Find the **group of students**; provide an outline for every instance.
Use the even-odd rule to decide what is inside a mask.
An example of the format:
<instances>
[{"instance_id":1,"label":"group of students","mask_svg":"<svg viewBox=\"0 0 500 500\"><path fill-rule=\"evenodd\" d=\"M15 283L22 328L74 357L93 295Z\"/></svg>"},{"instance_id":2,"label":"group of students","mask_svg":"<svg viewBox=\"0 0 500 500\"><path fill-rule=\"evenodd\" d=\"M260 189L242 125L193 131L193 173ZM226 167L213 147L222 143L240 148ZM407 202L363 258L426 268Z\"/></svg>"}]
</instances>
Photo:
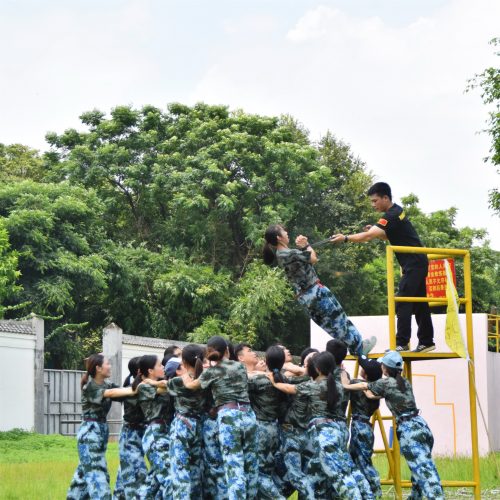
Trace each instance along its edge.
<instances>
[{"instance_id":1,"label":"group of students","mask_svg":"<svg viewBox=\"0 0 500 500\"><path fill-rule=\"evenodd\" d=\"M376 344L376 338L363 339L332 292L320 282L314 268L318 257L305 236L296 237L296 249L290 249L288 233L281 225L272 225L265 232L264 262L281 267L296 293L296 298L315 322L331 335L326 352L304 351L301 366L293 365L289 352L283 346L275 345L267 349L264 363L245 343L232 348L229 342L220 336L211 337L204 348L194 344L184 347L179 355L162 360L152 354L132 359L129 365L130 374L121 389L106 381L110 374L110 363L101 353L90 356L82 383L83 422L78 434L79 463L68 492L68 499L112 499L105 457L108 434L106 419L113 398L124 402L124 422L120 438L120 465L113 499L283 499L295 490L304 499L370 499L381 497L380 478L372 463L374 435L370 419L383 397L396 420L398 440L412 474L412 499L443 499L444 495L432 456L433 436L425 421L420 417L409 382L402 377L403 361L399 352L407 347L388 352L377 361L366 357ZM348 351L359 359L361 379L351 380L341 365ZM350 399L352 412L350 439L345 412ZM417 352L433 349L433 344L418 345Z\"/></svg>"},{"instance_id":2,"label":"group of students","mask_svg":"<svg viewBox=\"0 0 500 500\"><path fill-rule=\"evenodd\" d=\"M106 381L110 374L110 362L101 354L91 355L87 361L87 371L82 380L83 421L78 434L79 463L68 492L67 499L97 498L107 499L284 499L295 490L305 499L372 499L381 497L380 478L372 462L374 436L370 419L383 396L397 422L397 432L401 448L412 473L412 498L444 499L438 473L432 459L433 436L425 421L419 416L410 384L401 375L403 365L401 354L390 350L379 361L360 356L360 378L351 380L341 364L348 351L344 342L334 339L329 341L324 352L309 348L303 352L301 365L293 364L287 349L280 345L269 346L262 361L246 343L234 347L222 337L216 336L208 341L206 349L194 344L184 347L180 356L166 357L163 364L158 356L146 355L129 362L130 373L121 389ZM105 456L108 437L106 417L113 399L124 403L123 427L119 439L120 464L115 490L111 495ZM346 412L349 399L351 403L351 428L347 426Z\"/></svg>"}]
</instances>

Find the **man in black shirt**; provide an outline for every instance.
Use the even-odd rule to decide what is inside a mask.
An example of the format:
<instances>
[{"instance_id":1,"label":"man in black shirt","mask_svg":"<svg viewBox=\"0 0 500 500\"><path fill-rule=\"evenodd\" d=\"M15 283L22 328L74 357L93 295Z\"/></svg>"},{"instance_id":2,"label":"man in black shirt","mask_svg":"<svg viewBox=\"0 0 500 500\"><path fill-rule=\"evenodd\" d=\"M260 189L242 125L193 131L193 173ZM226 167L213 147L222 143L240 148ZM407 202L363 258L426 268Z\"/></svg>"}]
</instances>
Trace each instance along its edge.
<instances>
[{"instance_id":1,"label":"man in black shirt","mask_svg":"<svg viewBox=\"0 0 500 500\"><path fill-rule=\"evenodd\" d=\"M374 226L366 226L364 232L348 235L339 234L332 236L332 243L345 242L366 242L376 238L389 241L393 246L423 246L414 228L401 207L392 202L391 188L387 183L377 182L368 191L372 207L383 215ZM433 327L428 303L417 303L397 302L396 307L397 318L396 351L409 351L409 343L411 336L411 317L414 312L418 328L417 335L419 342L414 352L428 352L435 349ZM395 253L404 274L400 280L398 295L410 297L426 297L426 286L425 281L428 270L428 260L426 254L409 254Z\"/></svg>"}]
</instances>

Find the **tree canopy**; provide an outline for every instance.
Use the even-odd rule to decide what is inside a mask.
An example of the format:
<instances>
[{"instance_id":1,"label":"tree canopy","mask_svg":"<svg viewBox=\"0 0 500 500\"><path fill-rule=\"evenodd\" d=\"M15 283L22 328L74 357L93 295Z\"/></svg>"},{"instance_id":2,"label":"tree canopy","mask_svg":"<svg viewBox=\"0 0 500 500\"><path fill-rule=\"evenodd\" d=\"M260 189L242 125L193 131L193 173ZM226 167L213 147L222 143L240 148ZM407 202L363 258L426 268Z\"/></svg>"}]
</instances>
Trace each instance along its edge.
<instances>
[{"instance_id":1,"label":"tree canopy","mask_svg":"<svg viewBox=\"0 0 500 500\"><path fill-rule=\"evenodd\" d=\"M236 341L246 340L259 349L278 339L297 351L309 343L308 323L280 269L264 266L260 257L265 228L271 223L283 223L293 237L302 232L315 242L339 231L356 232L376 219L365 194L373 178L349 146L329 132L315 144L301 125L289 116L265 117L201 103L191 107L175 103L162 110L148 105L140 109L119 105L108 114L97 110L81 114L82 129L46 134L50 149L42 154L21 145L0 146L0 251L4 257L0 275L0 293L7 317L19 317L32 311L46 318L47 363L52 367L80 367L82 357L98 346L101 327L114 320L126 333L200 342L219 332ZM384 242L320 248L319 275L338 297L349 315L386 314L386 280ZM419 209L416 195L408 195L402 202L426 245L470 248L473 253L475 310L482 311L499 302L499 253L490 249L484 229L456 228L454 207L426 215Z\"/></svg>"}]
</instances>

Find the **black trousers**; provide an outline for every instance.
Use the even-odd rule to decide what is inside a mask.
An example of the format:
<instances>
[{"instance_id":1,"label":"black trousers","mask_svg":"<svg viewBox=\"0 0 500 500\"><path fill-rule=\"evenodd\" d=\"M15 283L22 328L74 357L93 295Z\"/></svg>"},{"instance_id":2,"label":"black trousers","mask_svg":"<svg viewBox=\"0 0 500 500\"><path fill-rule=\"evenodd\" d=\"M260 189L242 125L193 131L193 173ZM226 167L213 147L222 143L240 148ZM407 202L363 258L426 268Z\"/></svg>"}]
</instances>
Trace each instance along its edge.
<instances>
[{"instance_id":1,"label":"black trousers","mask_svg":"<svg viewBox=\"0 0 500 500\"><path fill-rule=\"evenodd\" d=\"M409 343L411 336L411 320L412 314L414 314L418 327L417 335L419 343L427 346L434 343L434 332L428 303L414 303L400 302L396 304L397 325L396 344L400 346L405 346ZM398 296L405 297L426 297L426 286L425 281L428 271L428 267L415 267L417 268L404 269L402 277L399 284Z\"/></svg>"}]
</instances>

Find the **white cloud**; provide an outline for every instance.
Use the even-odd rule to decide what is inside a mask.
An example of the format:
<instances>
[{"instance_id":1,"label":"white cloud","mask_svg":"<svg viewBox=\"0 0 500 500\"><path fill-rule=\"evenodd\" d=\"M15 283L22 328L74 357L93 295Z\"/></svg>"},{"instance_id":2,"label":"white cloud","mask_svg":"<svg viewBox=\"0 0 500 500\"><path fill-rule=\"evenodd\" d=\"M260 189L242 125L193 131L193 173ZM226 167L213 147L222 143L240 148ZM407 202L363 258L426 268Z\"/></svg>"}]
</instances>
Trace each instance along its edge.
<instances>
[{"instance_id":1,"label":"white cloud","mask_svg":"<svg viewBox=\"0 0 500 500\"><path fill-rule=\"evenodd\" d=\"M329 129L348 141L379 179L388 180L399 197L413 191L419 196L424 210L430 211L455 206L459 207L458 224L476 227L487 227L495 247L500 249L500 222L487 209L487 192L499 179L493 168L483 164L482 160L489 148L489 138L475 133L483 128L487 112L478 94L464 94L467 79L487 66L499 63L487 41L499 34L500 2L481 0L474 2L454 0L427 17L420 17L403 26L391 27L378 17L351 16L337 9L322 5L306 12L290 27L280 41L271 43L269 38L255 37L247 44L227 45L226 49L218 53L217 62L208 70L192 95L192 100L226 103L258 113L290 113L299 118L316 138Z\"/></svg>"}]
</instances>

